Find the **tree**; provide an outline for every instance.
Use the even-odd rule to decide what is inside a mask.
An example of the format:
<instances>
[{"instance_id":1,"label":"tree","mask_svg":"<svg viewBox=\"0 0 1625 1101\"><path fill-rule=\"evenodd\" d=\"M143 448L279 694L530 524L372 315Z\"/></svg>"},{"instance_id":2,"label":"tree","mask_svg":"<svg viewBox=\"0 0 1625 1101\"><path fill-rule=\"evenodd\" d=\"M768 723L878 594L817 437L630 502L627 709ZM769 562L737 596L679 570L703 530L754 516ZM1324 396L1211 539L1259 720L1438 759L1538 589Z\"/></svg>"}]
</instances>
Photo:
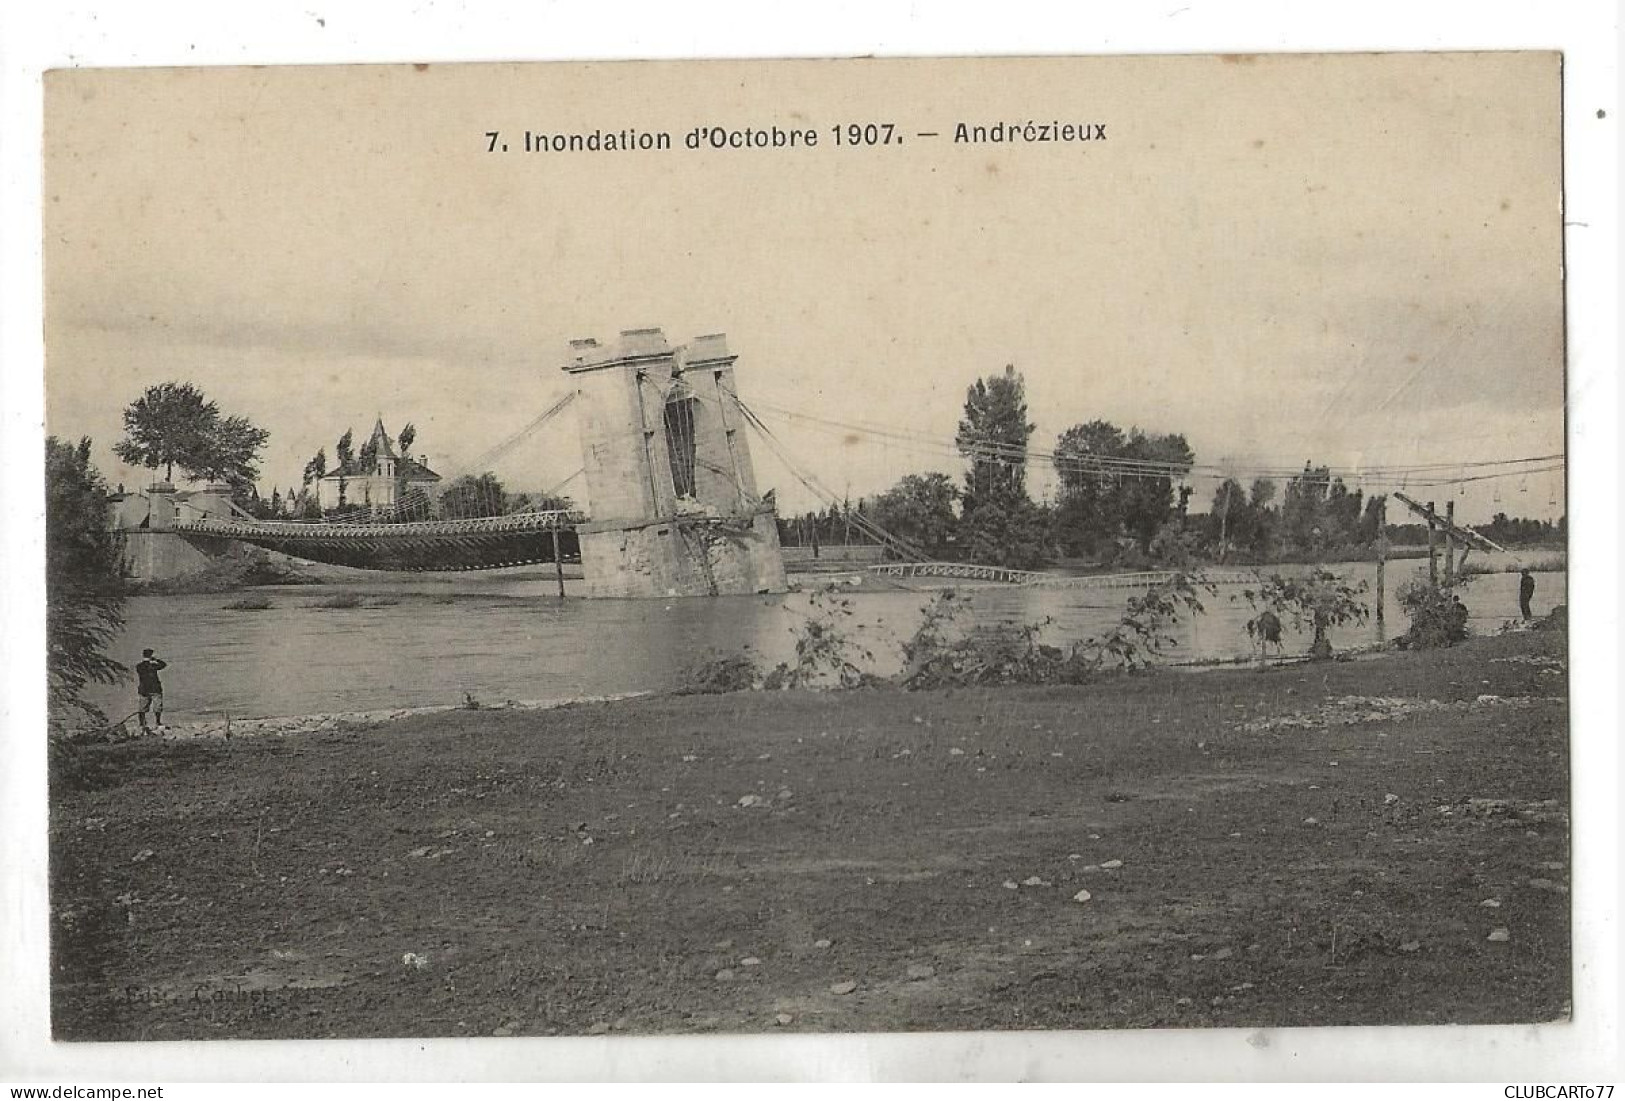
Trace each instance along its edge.
<instances>
[{"instance_id":1,"label":"tree","mask_svg":"<svg viewBox=\"0 0 1625 1101\"><path fill-rule=\"evenodd\" d=\"M75 448L49 436L46 441L46 558L48 699L52 729L62 729L74 711L98 722L106 720L100 710L80 696L88 683L114 684L128 672L122 664L106 655L106 649L123 627L122 551L118 537L108 525L108 503L105 482L90 461L91 440L83 438Z\"/></svg>"},{"instance_id":2,"label":"tree","mask_svg":"<svg viewBox=\"0 0 1625 1101\"><path fill-rule=\"evenodd\" d=\"M1036 426L1028 421L1023 378L1009 365L1002 374L978 380L968 391L956 438L958 449L971 463L962 504L961 532L972 561L1018 568L1033 568L1048 556L1048 518L1026 497L1025 469L1028 440Z\"/></svg>"},{"instance_id":3,"label":"tree","mask_svg":"<svg viewBox=\"0 0 1625 1101\"><path fill-rule=\"evenodd\" d=\"M1227 479L1215 492L1209 512L1208 536L1222 562L1232 550L1244 551L1256 556L1267 555L1276 515L1268 508L1275 491L1274 483L1264 479L1255 479L1250 492L1234 479Z\"/></svg>"},{"instance_id":4,"label":"tree","mask_svg":"<svg viewBox=\"0 0 1625 1101\"><path fill-rule=\"evenodd\" d=\"M233 487L232 500L235 505L243 511L256 518L263 519L268 518L266 504L259 494L256 486L249 484Z\"/></svg>"},{"instance_id":5,"label":"tree","mask_svg":"<svg viewBox=\"0 0 1625 1101\"><path fill-rule=\"evenodd\" d=\"M1306 463L1303 472L1288 481L1280 513L1280 524L1283 541L1289 548L1319 554L1327 549L1366 543L1375 537L1375 514L1366 515L1363 491L1355 489L1351 491L1340 477L1332 475L1329 468Z\"/></svg>"},{"instance_id":6,"label":"tree","mask_svg":"<svg viewBox=\"0 0 1625 1101\"><path fill-rule=\"evenodd\" d=\"M1121 509L1125 531L1139 542L1142 551L1149 552L1153 540L1164 524L1172 517L1175 508L1174 479L1188 473L1194 461L1194 454L1182 434L1149 435L1136 428L1131 428L1122 456L1133 464L1123 481Z\"/></svg>"},{"instance_id":7,"label":"tree","mask_svg":"<svg viewBox=\"0 0 1625 1101\"><path fill-rule=\"evenodd\" d=\"M1250 508L1257 525L1250 548L1257 554L1267 554L1277 537L1279 528L1278 515L1270 506L1277 493L1277 486L1273 481L1265 478L1257 478L1251 485L1249 495Z\"/></svg>"},{"instance_id":8,"label":"tree","mask_svg":"<svg viewBox=\"0 0 1625 1101\"><path fill-rule=\"evenodd\" d=\"M353 429L347 429L337 442L335 450L335 455L338 465L338 472L343 473L349 471L354 462L353 439Z\"/></svg>"},{"instance_id":9,"label":"tree","mask_svg":"<svg viewBox=\"0 0 1625 1101\"><path fill-rule=\"evenodd\" d=\"M304 467L303 478L303 486L309 486L314 482L318 482L327 474L327 458L323 447L316 454Z\"/></svg>"},{"instance_id":10,"label":"tree","mask_svg":"<svg viewBox=\"0 0 1625 1101\"><path fill-rule=\"evenodd\" d=\"M336 442L335 451L336 466L333 472L338 475L337 490L337 502L335 507L322 510L323 515L343 515L352 511L347 498L348 485L346 475L354 472L355 460L353 445L353 429L347 428L345 432Z\"/></svg>"},{"instance_id":11,"label":"tree","mask_svg":"<svg viewBox=\"0 0 1625 1101\"><path fill-rule=\"evenodd\" d=\"M1329 544L1347 546L1360 542L1363 500L1363 491L1357 488L1350 491L1341 477L1334 477L1329 487L1324 509L1323 529Z\"/></svg>"},{"instance_id":12,"label":"tree","mask_svg":"<svg viewBox=\"0 0 1625 1101\"><path fill-rule=\"evenodd\" d=\"M1102 543L1115 538L1123 528L1122 499L1122 478L1117 465L1107 462L1121 457L1127 442L1124 432L1110 422L1096 420L1070 427L1059 436L1054 451L1054 461L1060 485L1056 509L1056 530L1061 542L1073 553L1095 554Z\"/></svg>"},{"instance_id":13,"label":"tree","mask_svg":"<svg viewBox=\"0 0 1625 1101\"><path fill-rule=\"evenodd\" d=\"M499 515L503 514L506 501L506 492L500 480L491 471L478 475L464 475L452 481L440 496L439 505L441 516L446 519L460 519Z\"/></svg>"},{"instance_id":14,"label":"tree","mask_svg":"<svg viewBox=\"0 0 1625 1101\"><path fill-rule=\"evenodd\" d=\"M1380 521L1385 512L1386 495L1375 495L1366 499L1364 513L1359 523L1358 542L1364 545L1375 543L1380 533Z\"/></svg>"},{"instance_id":15,"label":"tree","mask_svg":"<svg viewBox=\"0 0 1625 1101\"><path fill-rule=\"evenodd\" d=\"M959 423L956 441L959 452L973 463L968 475L963 509L968 516L986 499L1025 497L1025 469L1028 440L1036 425L1028 422L1023 379L1011 365L1002 374L978 380L967 392L963 418Z\"/></svg>"},{"instance_id":16,"label":"tree","mask_svg":"<svg viewBox=\"0 0 1625 1101\"><path fill-rule=\"evenodd\" d=\"M1175 479L1188 472L1195 457L1182 434L1152 435L1133 427L1126 433L1109 422L1098 420L1068 428L1058 439L1054 459L1062 487L1057 508L1057 533L1070 548L1094 554L1099 546L1124 534L1134 538L1143 552L1148 552L1158 533L1176 512Z\"/></svg>"},{"instance_id":17,"label":"tree","mask_svg":"<svg viewBox=\"0 0 1625 1101\"><path fill-rule=\"evenodd\" d=\"M544 493L521 493L508 496L506 510L509 514L524 511L540 512L547 511L568 511L574 507L571 497ZM421 495L423 491L415 489L411 492Z\"/></svg>"},{"instance_id":18,"label":"tree","mask_svg":"<svg viewBox=\"0 0 1625 1101\"><path fill-rule=\"evenodd\" d=\"M1224 561L1231 547L1245 545L1242 535L1252 518L1251 508L1247 500L1245 489L1234 478L1227 478L1215 492L1210 509L1212 535L1220 562Z\"/></svg>"},{"instance_id":19,"label":"tree","mask_svg":"<svg viewBox=\"0 0 1625 1101\"><path fill-rule=\"evenodd\" d=\"M402 456L408 456L416 437L415 424L408 422L400 431L397 441Z\"/></svg>"},{"instance_id":20,"label":"tree","mask_svg":"<svg viewBox=\"0 0 1625 1101\"><path fill-rule=\"evenodd\" d=\"M1042 565L1050 558L1049 518L1046 512L1025 496L1005 493L985 498L975 512L964 518L960 527L960 542L966 546L970 562L1030 571Z\"/></svg>"},{"instance_id":21,"label":"tree","mask_svg":"<svg viewBox=\"0 0 1625 1101\"><path fill-rule=\"evenodd\" d=\"M1266 612L1282 617L1290 617L1296 629L1302 630L1306 624L1314 630L1310 655L1316 658L1330 658L1332 651L1329 638L1330 627L1366 621L1371 611L1360 598L1367 588L1365 581L1350 587L1340 576L1323 569L1315 569L1302 576L1286 577L1278 573L1262 579L1258 589L1245 589L1242 594L1254 608L1262 606L1263 612L1246 624L1250 636L1258 632L1262 615Z\"/></svg>"},{"instance_id":22,"label":"tree","mask_svg":"<svg viewBox=\"0 0 1625 1101\"><path fill-rule=\"evenodd\" d=\"M1553 544L1561 540L1566 532L1566 521L1562 517L1555 523L1529 518L1511 518L1504 512L1497 512L1489 525L1477 525L1476 530L1497 542L1507 545L1544 543Z\"/></svg>"},{"instance_id":23,"label":"tree","mask_svg":"<svg viewBox=\"0 0 1625 1101\"><path fill-rule=\"evenodd\" d=\"M879 527L934 554L940 551L954 533L958 522L954 509L958 493L948 474L934 473L906 475L891 489L875 498L867 507L867 513Z\"/></svg>"},{"instance_id":24,"label":"tree","mask_svg":"<svg viewBox=\"0 0 1625 1101\"><path fill-rule=\"evenodd\" d=\"M114 445L114 454L124 462L153 469L165 468L165 480L172 480L176 466L193 479L225 482L234 486L250 485L258 474L258 454L270 435L244 418L221 415L217 405L189 383L168 382L149 388L123 412L127 436Z\"/></svg>"}]
</instances>

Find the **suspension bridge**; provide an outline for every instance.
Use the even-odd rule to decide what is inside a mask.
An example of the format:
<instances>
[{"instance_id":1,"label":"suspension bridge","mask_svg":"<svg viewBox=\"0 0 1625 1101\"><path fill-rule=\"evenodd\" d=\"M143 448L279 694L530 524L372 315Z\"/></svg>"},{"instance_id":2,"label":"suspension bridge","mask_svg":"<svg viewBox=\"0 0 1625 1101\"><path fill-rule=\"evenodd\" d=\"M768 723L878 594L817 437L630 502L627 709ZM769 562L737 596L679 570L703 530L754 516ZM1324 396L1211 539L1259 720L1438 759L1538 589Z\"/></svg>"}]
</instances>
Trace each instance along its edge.
<instances>
[{"instance_id":1,"label":"suspension bridge","mask_svg":"<svg viewBox=\"0 0 1625 1101\"><path fill-rule=\"evenodd\" d=\"M397 450L379 420L360 460L345 454L336 473L316 472L318 498L330 516L312 520L258 519L233 503L225 486L180 495L163 482L144 495L145 513L136 520L121 499L111 522L140 543L138 576L169 576L197 566L210 549L228 539L320 563L387 571L488 570L553 561L563 594L562 561L572 545L594 596L662 596L783 591L786 587L773 494L759 494L743 428L754 423L734 389L734 357L719 333L673 348L658 329L624 330L619 340L603 347L592 339L573 341L564 369L573 387L526 426L469 464L471 476L434 497L441 476ZM566 507L525 507L515 510L483 471L570 408L577 412L583 469L542 496L551 501L576 476L585 474L593 513Z\"/></svg>"},{"instance_id":2,"label":"suspension bridge","mask_svg":"<svg viewBox=\"0 0 1625 1101\"><path fill-rule=\"evenodd\" d=\"M578 557L593 595L659 596L782 591L786 586L773 492L758 493L746 429L812 497L841 512L853 531L885 548L890 560L867 568L875 577L964 580L1038 587L1145 588L1168 580L1169 570L1072 576L940 560L848 504L795 456L762 414L788 425L872 438L880 446L1012 468L1034 457L1098 479L1154 478L1168 483L1234 472L1152 460L1011 450L1009 443L927 437L921 433L822 418L760 402L761 414L740 399L734 383L734 359L721 335L702 336L686 346L671 347L658 329L625 330L613 345L574 340L564 369L574 386L519 430L464 466L470 475L439 496L408 489L412 476L439 482L439 476L404 454L398 456L380 421L365 452L366 470L349 464L319 480L324 494L335 488L338 507L321 520L260 519L241 511L221 487L190 494L152 492L139 524L124 516L122 530L210 545L229 539L313 562L383 571L486 570L551 562L558 565ZM514 508L481 472L557 421L572 409L580 431L583 467L543 495L543 503ZM1561 469L1561 455L1461 466L1371 468L1357 475L1374 488L1445 485ZM1465 545L1496 546L1396 491L1396 498ZM557 494L585 474L591 511L569 507ZM1208 570L1206 579L1221 584L1252 582L1251 571Z\"/></svg>"},{"instance_id":3,"label":"suspension bridge","mask_svg":"<svg viewBox=\"0 0 1625 1101\"><path fill-rule=\"evenodd\" d=\"M422 492L405 492L412 471L423 480L439 478L420 463L398 454L379 420L363 461L343 464L336 473L319 477L309 489L321 499L333 489L338 515L316 520L270 519L252 516L236 504L223 486L183 495L160 487L136 497L146 502L145 515L126 518L127 534L179 537L203 548L227 539L313 562L372 570L397 572L482 570L555 562L580 555L575 529L588 520L584 512L570 508L522 507L512 512L492 481L477 479L437 502ZM508 439L473 461L471 467L482 470L554 419L575 399L572 391ZM542 495L550 501L583 470Z\"/></svg>"}]
</instances>

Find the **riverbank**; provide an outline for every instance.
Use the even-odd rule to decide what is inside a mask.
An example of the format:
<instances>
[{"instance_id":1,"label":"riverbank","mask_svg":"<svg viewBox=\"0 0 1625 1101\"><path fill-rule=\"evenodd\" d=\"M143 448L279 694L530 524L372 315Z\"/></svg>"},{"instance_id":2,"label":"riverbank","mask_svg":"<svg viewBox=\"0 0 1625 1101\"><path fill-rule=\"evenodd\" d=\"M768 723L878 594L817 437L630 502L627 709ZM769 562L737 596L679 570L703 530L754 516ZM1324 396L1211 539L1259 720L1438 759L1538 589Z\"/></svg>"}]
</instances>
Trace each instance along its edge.
<instances>
[{"instance_id":1,"label":"riverbank","mask_svg":"<svg viewBox=\"0 0 1625 1101\"><path fill-rule=\"evenodd\" d=\"M87 749L89 789L55 792L52 817L53 1017L59 1039L120 1039L1377 1024L1553 1020L1567 1013L1569 958L1566 716L1563 632L1527 631L1434 652L1298 667L1120 679L1081 689L657 696L544 710L449 710L289 737L133 742Z\"/></svg>"},{"instance_id":2,"label":"riverbank","mask_svg":"<svg viewBox=\"0 0 1625 1101\"><path fill-rule=\"evenodd\" d=\"M199 739L229 740L242 737L314 734L343 730L351 732L374 729L409 718L453 712L486 712L535 711L587 704L616 702L649 694L643 691L596 697L542 700L507 700L496 703L480 701L470 694L462 705L441 705L281 716L234 716L224 712L206 719L166 725L154 733L159 740L172 742ZM119 739L142 737L134 716L116 725L122 728Z\"/></svg>"}]
</instances>

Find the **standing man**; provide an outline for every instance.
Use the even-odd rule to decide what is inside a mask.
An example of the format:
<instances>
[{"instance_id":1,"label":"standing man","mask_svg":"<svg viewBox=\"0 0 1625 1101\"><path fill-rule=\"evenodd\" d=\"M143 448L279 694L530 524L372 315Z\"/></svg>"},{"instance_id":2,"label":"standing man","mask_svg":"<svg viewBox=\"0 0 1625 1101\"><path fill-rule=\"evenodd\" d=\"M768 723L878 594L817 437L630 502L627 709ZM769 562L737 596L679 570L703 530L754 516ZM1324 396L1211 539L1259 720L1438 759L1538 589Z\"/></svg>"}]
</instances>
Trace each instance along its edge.
<instances>
[{"instance_id":1,"label":"standing man","mask_svg":"<svg viewBox=\"0 0 1625 1101\"><path fill-rule=\"evenodd\" d=\"M1532 619L1531 602L1535 590L1536 584L1531 572L1527 567L1522 570L1519 591L1519 604L1523 620L1528 621Z\"/></svg>"},{"instance_id":2,"label":"standing man","mask_svg":"<svg viewBox=\"0 0 1625 1101\"><path fill-rule=\"evenodd\" d=\"M140 725L143 733L151 732L147 720L149 709L154 712L153 729L162 729L163 697L162 683L158 675L159 671L167 667L167 663L156 657L153 648L143 649L143 658L136 666L140 704L138 714Z\"/></svg>"}]
</instances>

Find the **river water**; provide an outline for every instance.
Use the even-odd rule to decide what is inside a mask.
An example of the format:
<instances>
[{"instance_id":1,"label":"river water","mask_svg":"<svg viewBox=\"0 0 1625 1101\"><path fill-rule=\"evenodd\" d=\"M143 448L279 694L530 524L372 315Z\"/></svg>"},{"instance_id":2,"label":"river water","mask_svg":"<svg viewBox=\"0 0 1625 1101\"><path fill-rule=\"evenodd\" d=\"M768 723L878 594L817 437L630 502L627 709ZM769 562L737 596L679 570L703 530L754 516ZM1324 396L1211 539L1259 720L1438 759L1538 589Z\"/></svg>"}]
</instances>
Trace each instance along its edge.
<instances>
[{"instance_id":1,"label":"river water","mask_svg":"<svg viewBox=\"0 0 1625 1101\"><path fill-rule=\"evenodd\" d=\"M132 667L149 645L170 665L164 672L168 721L184 722L219 716L254 717L460 704L469 694L482 703L579 698L674 687L687 667L710 651L735 652L746 646L768 664L789 658L808 595L652 600L558 599L550 567L458 574L371 575L365 580L318 586L266 588L244 593L133 597L126 605L127 628L112 654ZM980 621L1051 622L1044 637L1059 643L1100 633L1115 623L1133 590L963 586ZM1172 661L1235 659L1252 652L1243 624L1253 613L1237 586L1222 586L1216 597L1204 597L1207 613L1180 623ZM931 592L927 591L852 591L854 633L874 651L876 671L890 672L900 664L895 642L911 633ZM1492 633L1518 612L1516 573L1478 576L1464 594L1474 633ZM1385 634L1393 638L1408 625L1392 594L1404 581L1426 571L1426 563L1410 560L1388 565ZM1566 574L1538 573L1534 610L1539 616L1565 600ZM133 682L90 694L114 719L134 709ZM1379 641L1375 621L1332 632L1337 648ZM1372 563L1332 566L1351 583L1375 579ZM233 611L224 607L248 596L270 600L266 611ZM361 598L360 608L321 608L315 605L342 594ZM1289 630L1286 653L1304 652L1310 640Z\"/></svg>"}]
</instances>

